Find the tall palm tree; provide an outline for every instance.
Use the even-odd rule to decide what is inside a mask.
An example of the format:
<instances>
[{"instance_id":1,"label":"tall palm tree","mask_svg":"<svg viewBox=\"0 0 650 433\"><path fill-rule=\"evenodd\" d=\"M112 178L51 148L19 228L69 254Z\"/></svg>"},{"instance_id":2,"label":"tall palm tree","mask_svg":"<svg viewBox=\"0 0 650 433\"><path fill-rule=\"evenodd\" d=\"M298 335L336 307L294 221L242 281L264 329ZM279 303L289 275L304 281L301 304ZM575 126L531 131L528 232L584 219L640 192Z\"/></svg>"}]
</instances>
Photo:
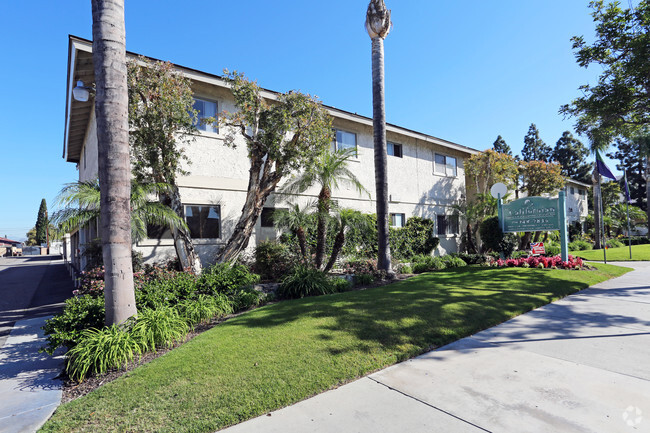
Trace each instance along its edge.
<instances>
[{"instance_id":1,"label":"tall palm tree","mask_svg":"<svg viewBox=\"0 0 650 433\"><path fill-rule=\"evenodd\" d=\"M179 230L187 230L187 226L184 220L177 215L172 209L155 200L150 200L150 197L157 197L162 194L168 193L173 187L164 183L154 184L143 184L133 181L131 187L130 201L131 217L131 237L134 243L147 237L147 225L155 225L164 226ZM69 232L86 224L100 217L101 209L101 191L99 181L96 179L92 181L69 183L63 188L57 198L57 205L64 207L53 214L52 220L62 232Z\"/></svg>"},{"instance_id":2,"label":"tall palm tree","mask_svg":"<svg viewBox=\"0 0 650 433\"><path fill-rule=\"evenodd\" d=\"M97 129L99 182L102 186L101 197L101 233L105 270L105 294L106 324L120 324L137 313L135 300L131 254L130 207L130 168L128 126L128 101L124 9L124 0L92 0L93 42L93 61L96 92L95 97L95 109Z\"/></svg>"},{"instance_id":3,"label":"tall palm tree","mask_svg":"<svg viewBox=\"0 0 650 433\"><path fill-rule=\"evenodd\" d=\"M355 187L359 193L367 193L367 191L347 165L349 160L356 154L356 149L341 149L334 152L324 152L318 159L313 168L292 179L282 190L282 192L292 194L302 193L315 184L320 186L317 204L317 236L316 253L314 262L317 268L321 268L325 253L327 224L332 204L331 195L333 190L345 184L349 184Z\"/></svg>"},{"instance_id":4,"label":"tall palm tree","mask_svg":"<svg viewBox=\"0 0 650 433\"><path fill-rule=\"evenodd\" d=\"M386 7L384 0L371 0L368 6L365 25L372 42L372 78L373 100L373 125L375 172L378 242L378 268L392 275L389 240L388 211L387 147L386 134L384 79L384 52L383 41L391 29L390 11Z\"/></svg>"}]
</instances>

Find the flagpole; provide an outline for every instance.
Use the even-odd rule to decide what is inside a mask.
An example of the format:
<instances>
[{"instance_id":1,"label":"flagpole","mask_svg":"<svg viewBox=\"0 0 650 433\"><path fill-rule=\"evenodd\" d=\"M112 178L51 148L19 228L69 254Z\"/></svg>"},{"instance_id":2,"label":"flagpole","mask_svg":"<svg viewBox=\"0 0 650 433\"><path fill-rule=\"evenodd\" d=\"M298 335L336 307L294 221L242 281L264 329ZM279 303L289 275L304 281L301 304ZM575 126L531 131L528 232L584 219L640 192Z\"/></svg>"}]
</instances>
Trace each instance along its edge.
<instances>
[{"instance_id":1,"label":"flagpole","mask_svg":"<svg viewBox=\"0 0 650 433\"><path fill-rule=\"evenodd\" d=\"M632 259L631 236L630 222L629 209L629 201L630 203L629 194L629 189L627 181L626 172L626 170L624 170L624 177L626 192L627 215L627 230L629 249L629 254L630 260Z\"/></svg>"},{"instance_id":2,"label":"flagpole","mask_svg":"<svg viewBox=\"0 0 650 433\"><path fill-rule=\"evenodd\" d=\"M599 201L600 223L600 234L603 251L604 257L604 263L607 264L606 250L606 246L604 230L604 225L603 202L601 178L602 178L601 173L597 173L598 178L599 194Z\"/></svg>"}]
</instances>

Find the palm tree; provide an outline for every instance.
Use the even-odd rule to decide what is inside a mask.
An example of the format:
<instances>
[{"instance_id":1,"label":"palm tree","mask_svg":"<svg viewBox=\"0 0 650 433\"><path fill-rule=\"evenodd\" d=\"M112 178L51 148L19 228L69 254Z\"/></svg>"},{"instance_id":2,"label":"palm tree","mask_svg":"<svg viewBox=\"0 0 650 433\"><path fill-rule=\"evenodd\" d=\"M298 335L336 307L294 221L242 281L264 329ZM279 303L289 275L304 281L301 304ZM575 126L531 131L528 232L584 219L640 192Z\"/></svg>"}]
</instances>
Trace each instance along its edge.
<instances>
[{"instance_id":1,"label":"palm tree","mask_svg":"<svg viewBox=\"0 0 650 433\"><path fill-rule=\"evenodd\" d=\"M608 216L610 219L610 225L612 229L614 229L617 235L623 233L623 231L627 231L627 205L620 203L611 206L608 210ZM647 221L647 215L639 208L635 206L629 206L630 228L633 228L640 223L643 223ZM626 236L630 236L629 232Z\"/></svg>"},{"instance_id":2,"label":"palm tree","mask_svg":"<svg viewBox=\"0 0 650 433\"><path fill-rule=\"evenodd\" d=\"M334 152L324 152L316 162L313 169L305 172L291 180L282 190L284 193L295 194L302 193L315 184L320 186L317 204L317 239L315 261L315 266L320 269L322 265L325 253L327 224L332 204L331 195L333 190L344 184L351 184L361 193L368 193L355 175L347 166L348 161L356 154L356 149L341 149Z\"/></svg>"},{"instance_id":3,"label":"palm tree","mask_svg":"<svg viewBox=\"0 0 650 433\"><path fill-rule=\"evenodd\" d=\"M311 203L306 206L301 208L298 204L289 204L289 209L279 209L273 213L273 219L275 226L281 229L287 229L296 235L303 260L307 260L307 251L306 230L310 222L311 216L307 211L307 209L315 205Z\"/></svg>"},{"instance_id":4,"label":"palm tree","mask_svg":"<svg viewBox=\"0 0 650 433\"><path fill-rule=\"evenodd\" d=\"M101 197L101 234L105 268L105 292L106 325L120 324L137 313L135 300L131 254L131 242L129 202L130 198L130 168L128 126L128 101L124 11L124 0L92 0L93 38L93 61L96 92L95 97L95 109L97 129L99 182L102 186Z\"/></svg>"},{"instance_id":5,"label":"palm tree","mask_svg":"<svg viewBox=\"0 0 650 433\"><path fill-rule=\"evenodd\" d=\"M368 229L368 220L364 218L362 213L356 210L350 209L341 209L336 214L334 220L336 226L337 234L335 238L330 258L324 270L326 272L330 271L335 263L341 250L345 243L345 236L348 229L354 227L359 228L365 231Z\"/></svg>"},{"instance_id":6,"label":"palm tree","mask_svg":"<svg viewBox=\"0 0 650 433\"><path fill-rule=\"evenodd\" d=\"M383 41L390 31L391 26L390 11L386 8L384 0L371 0L368 6L365 25L372 42L372 78L373 100L373 125L375 172L378 242L378 268L387 272L388 275L392 275L389 240L388 211L388 192L385 105L384 82L384 54Z\"/></svg>"},{"instance_id":7,"label":"palm tree","mask_svg":"<svg viewBox=\"0 0 650 433\"><path fill-rule=\"evenodd\" d=\"M130 207L131 211L131 238L135 243L147 237L146 226L151 225L167 226L172 229L181 230L188 230L187 226L184 220L177 215L172 209L155 200L151 200L148 198L168 193L172 187L164 183L150 184L143 184L133 181L131 187ZM70 232L77 228L81 227L100 217L101 211L101 191L99 181L96 179L92 181L69 183L61 191L57 198L57 204L64 207L52 215L52 220L62 232Z\"/></svg>"}]
</instances>

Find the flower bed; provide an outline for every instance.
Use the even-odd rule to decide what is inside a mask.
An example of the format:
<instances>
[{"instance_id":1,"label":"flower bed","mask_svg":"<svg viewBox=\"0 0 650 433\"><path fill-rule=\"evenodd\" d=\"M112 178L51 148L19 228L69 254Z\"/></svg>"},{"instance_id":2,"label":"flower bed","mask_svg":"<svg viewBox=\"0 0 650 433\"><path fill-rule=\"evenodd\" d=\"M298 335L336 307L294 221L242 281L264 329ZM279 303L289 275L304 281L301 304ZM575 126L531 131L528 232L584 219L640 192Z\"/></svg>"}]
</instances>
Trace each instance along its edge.
<instances>
[{"instance_id":1,"label":"flower bed","mask_svg":"<svg viewBox=\"0 0 650 433\"><path fill-rule=\"evenodd\" d=\"M501 259L495 260L490 263L491 266L502 267L509 267L538 268L542 269L546 268L557 269L581 269L586 268L582 258L569 255L567 261L563 261L560 255L552 257L536 256L526 258L510 259L505 260Z\"/></svg>"}]
</instances>

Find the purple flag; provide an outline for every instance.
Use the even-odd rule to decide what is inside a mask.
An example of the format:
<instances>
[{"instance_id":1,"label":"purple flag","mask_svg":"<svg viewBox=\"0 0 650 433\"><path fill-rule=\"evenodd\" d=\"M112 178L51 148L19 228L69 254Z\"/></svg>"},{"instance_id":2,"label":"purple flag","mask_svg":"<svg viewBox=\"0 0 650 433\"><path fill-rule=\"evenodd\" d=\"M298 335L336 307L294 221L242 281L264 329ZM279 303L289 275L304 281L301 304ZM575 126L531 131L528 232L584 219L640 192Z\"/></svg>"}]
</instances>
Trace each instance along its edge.
<instances>
[{"instance_id":1,"label":"purple flag","mask_svg":"<svg viewBox=\"0 0 650 433\"><path fill-rule=\"evenodd\" d=\"M609 168L605 164L604 160L600 154L599 151L596 151L596 165L598 173L602 176L607 177L613 180L616 180L616 178Z\"/></svg>"},{"instance_id":2,"label":"purple flag","mask_svg":"<svg viewBox=\"0 0 650 433\"><path fill-rule=\"evenodd\" d=\"M631 199L630 195L629 188L626 175L626 173L624 170L624 188L626 197L628 204L631 203Z\"/></svg>"}]
</instances>

